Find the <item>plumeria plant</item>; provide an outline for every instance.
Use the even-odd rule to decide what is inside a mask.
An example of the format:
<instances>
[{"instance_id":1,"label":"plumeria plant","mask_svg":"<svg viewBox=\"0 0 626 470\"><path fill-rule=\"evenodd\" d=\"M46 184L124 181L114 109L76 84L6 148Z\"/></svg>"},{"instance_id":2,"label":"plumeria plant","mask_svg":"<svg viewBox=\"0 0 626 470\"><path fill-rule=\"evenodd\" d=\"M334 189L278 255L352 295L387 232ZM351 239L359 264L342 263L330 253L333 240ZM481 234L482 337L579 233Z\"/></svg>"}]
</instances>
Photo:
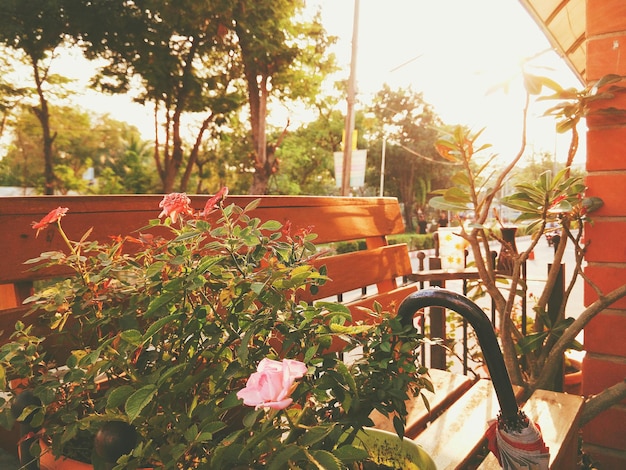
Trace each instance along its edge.
<instances>
[{"instance_id":1,"label":"plumeria plant","mask_svg":"<svg viewBox=\"0 0 626 470\"><path fill-rule=\"evenodd\" d=\"M32 227L36 230L57 230L68 246L66 252L48 252L27 262L34 269L60 266L73 274L42 288L27 300L39 320L35 326L18 321L11 341L0 348L0 388L10 395L0 415L3 425L10 428L17 420L29 431L24 438L34 459L44 451L59 456L78 450L98 468L130 469L143 467L232 469L281 468L357 468L369 455L354 439L362 428L373 424L369 415L375 410L392 417L398 435L403 436L406 399L432 387L418 359L422 336L376 305L370 315L377 320L371 324L352 323L349 309L337 302L318 302L312 305L299 301L299 294L330 280L310 262L319 255L312 242L316 236L308 229L292 233L290 226L251 217L256 202L244 208L224 204L225 188L197 212L185 194L168 194L160 204L162 212L138 232L117 237L108 243L89 241L89 230L78 240L70 240L63 229L62 219L71 216L71 208L58 208Z\"/></svg>"},{"instance_id":2,"label":"plumeria plant","mask_svg":"<svg viewBox=\"0 0 626 470\"><path fill-rule=\"evenodd\" d=\"M480 279L474 292L489 295L493 300L504 358L513 384L523 387L523 398L530 396L535 389L557 389L562 387L564 352L569 349L581 347L575 338L593 318L614 302L626 295L626 285L604 293L581 270L588 241L584 239L585 225L592 223L590 214L604 204L598 197L586 197L583 178L571 175L570 166L578 144L576 124L590 112L592 102L613 97L615 93L623 93L626 89L614 86L622 77L611 75L599 80L595 86L581 91L564 89L548 78L525 72L523 79L526 92L520 151L499 171L493 167L494 155L486 155L491 145L479 143L481 133L459 126L443 132L437 143L437 149L442 157L459 165L460 169L452 179L453 187L439 191L429 202L436 209L475 214L473 220L461 225L459 234L468 244L471 262L478 272ZM560 100L545 114L557 117L557 130L573 132L567 162L560 172L546 171L535 180L518 183L511 194L502 195L503 188L522 157L526 147L526 121L531 95L540 100ZM525 281L522 268L546 233L560 236L548 276L540 294L535 295L534 316L526 323L516 322L520 295L525 295ZM503 236L503 227L495 210L496 202L512 209L518 214L515 221L530 237L530 245L518 253ZM577 318L566 318L565 309L575 283L580 277L598 292L599 299L581 312ZM617 403L626 396L626 384L619 383L590 399L583 412L583 424L613 403ZM565 292L561 305L551 309L549 303L561 272L560 268L566 248L574 250L576 264L567 270L572 273L565 281ZM498 241L508 256L508 269L501 269L493 262L491 241ZM596 104L596 112L608 115L624 113L612 108L598 109Z\"/></svg>"}]
</instances>

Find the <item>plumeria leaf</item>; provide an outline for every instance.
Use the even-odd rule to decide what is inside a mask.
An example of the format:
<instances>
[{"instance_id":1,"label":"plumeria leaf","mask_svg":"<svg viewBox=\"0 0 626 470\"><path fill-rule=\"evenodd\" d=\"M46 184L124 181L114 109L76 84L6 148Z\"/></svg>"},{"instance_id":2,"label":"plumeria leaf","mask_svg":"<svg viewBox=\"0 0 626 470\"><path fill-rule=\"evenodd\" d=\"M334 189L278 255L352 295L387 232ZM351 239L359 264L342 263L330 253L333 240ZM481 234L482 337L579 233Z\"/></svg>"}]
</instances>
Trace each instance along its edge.
<instances>
[{"instance_id":1,"label":"plumeria leaf","mask_svg":"<svg viewBox=\"0 0 626 470\"><path fill-rule=\"evenodd\" d=\"M522 354L527 354L532 352L538 349L543 343L545 339L548 335L548 332L538 332L540 333L529 334L523 337L518 340L517 346Z\"/></svg>"}]
</instances>

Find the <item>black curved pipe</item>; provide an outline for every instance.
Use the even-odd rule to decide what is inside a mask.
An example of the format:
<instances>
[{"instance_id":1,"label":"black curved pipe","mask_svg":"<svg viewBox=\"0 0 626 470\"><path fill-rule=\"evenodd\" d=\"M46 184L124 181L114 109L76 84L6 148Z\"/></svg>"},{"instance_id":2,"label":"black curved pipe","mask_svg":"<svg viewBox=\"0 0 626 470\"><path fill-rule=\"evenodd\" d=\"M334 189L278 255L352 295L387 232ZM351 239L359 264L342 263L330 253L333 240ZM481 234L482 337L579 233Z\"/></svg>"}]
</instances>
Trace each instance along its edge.
<instances>
[{"instance_id":1,"label":"black curved pipe","mask_svg":"<svg viewBox=\"0 0 626 470\"><path fill-rule=\"evenodd\" d=\"M454 311L461 315L471 324L475 331L496 392L500 408L501 418L508 423L517 421L521 416L501 350L491 323L482 309L465 296L443 288L429 288L415 292L404 299L398 310L398 314L403 324L413 324L413 318L418 311L426 307L443 307Z\"/></svg>"}]
</instances>

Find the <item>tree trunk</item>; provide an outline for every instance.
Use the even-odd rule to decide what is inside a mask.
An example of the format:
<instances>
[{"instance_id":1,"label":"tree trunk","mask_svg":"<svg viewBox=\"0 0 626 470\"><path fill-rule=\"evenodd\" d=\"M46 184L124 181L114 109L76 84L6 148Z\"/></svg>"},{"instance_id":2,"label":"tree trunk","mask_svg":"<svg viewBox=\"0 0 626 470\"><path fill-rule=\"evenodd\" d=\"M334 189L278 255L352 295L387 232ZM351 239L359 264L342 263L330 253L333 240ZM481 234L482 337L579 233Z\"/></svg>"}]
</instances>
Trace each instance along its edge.
<instances>
[{"instance_id":1,"label":"tree trunk","mask_svg":"<svg viewBox=\"0 0 626 470\"><path fill-rule=\"evenodd\" d=\"M43 80L41 76L37 60L31 56L31 63L33 70L33 74L35 81L40 104L40 108L34 107L32 108L40 123L42 128L45 185L44 192L45 195L53 195L55 187L55 179L53 164L53 149L52 147L55 136L52 135L50 127L49 117L49 107L43 89Z\"/></svg>"},{"instance_id":2,"label":"tree trunk","mask_svg":"<svg viewBox=\"0 0 626 470\"><path fill-rule=\"evenodd\" d=\"M258 80L256 76L247 75L248 81L250 108L251 113L250 115L254 152L254 170L253 182L249 190L249 194L266 194L270 176L274 169L275 157L273 151L268 152L266 133L267 95L267 76L263 75Z\"/></svg>"}]
</instances>

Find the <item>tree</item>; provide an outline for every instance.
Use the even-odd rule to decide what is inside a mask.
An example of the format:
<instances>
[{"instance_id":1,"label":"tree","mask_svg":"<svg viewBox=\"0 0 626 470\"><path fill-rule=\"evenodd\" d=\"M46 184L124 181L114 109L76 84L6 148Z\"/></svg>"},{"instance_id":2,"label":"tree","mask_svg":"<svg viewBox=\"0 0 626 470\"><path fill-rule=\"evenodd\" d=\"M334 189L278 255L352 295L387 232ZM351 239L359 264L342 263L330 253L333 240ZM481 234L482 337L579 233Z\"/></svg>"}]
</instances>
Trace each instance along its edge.
<instances>
[{"instance_id":1,"label":"tree","mask_svg":"<svg viewBox=\"0 0 626 470\"><path fill-rule=\"evenodd\" d=\"M141 139L139 132L136 128L125 123L113 120L106 116L101 116L99 120L95 125L93 131L100 136L100 149L98 161L94 162L94 175L97 183L89 191L101 194L142 194L158 192L159 188L158 177L152 156L152 143Z\"/></svg>"},{"instance_id":2,"label":"tree","mask_svg":"<svg viewBox=\"0 0 626 470\"><path fill-rule=\"evenodd\" d=\"M340 149L344 120L340 111L334 109L326 114L320 113L319 117L314 121L305 125L286 136L283 143L276 152L277 162L280 166L280 171L275 175L276 185L270 191L282 194L311 194L324 195L333 194L336 190L334 175L334 167L333 152Z\"/></svg>"},{"instance_id":3,"label":"tree","mask_svg":"<svg viewBox=\"0 0 626 470\"><path fill-rule=\"evenodd\" d=\"M207 130L216 129L227 123L228 116L242 105L242 95L234 82L240 76L239 63L233 51L233 44L226 27L230 17L230 2L199 2L192 0L172 2L161 0L138 0L134 2L111 2L107 0L94 0L72 11L73 23L77 26L74 34L84 42L87 58L103 58L108 62L100 70L95 82L99 90L116 93L126 92L139 83L140 90L136 100L143 104L150 103L154 106L156 139L154 147L154 159L164 192L171 192L177 184L181 192L186 190ZM192 144L186 148L184 140L184 128L188 124Z\"/></svg>"},{"instance_id":4,"label":"tree","mask_svg":"<svg viewBox=\"0 0 626 470\"><path fill-rule=\"evenodd\" d=\"M31 107L32 111L37 117L41 126L43 135L42 145L43 151L45 183L45 194L53 194L55 187L55 179L53 167L53 151L52 147L55 136L50 129L50 117L47 85L62 82L61 77L49 75L49 67L55 51L63 42L67 28L67 20L62 0L48 0L44 1L30 0L0 0L0 43L24 54L25 60L31 68L38 104Z\"/></svg>"},{"instance_id":5,"label":"tree","mask_svg":"<svg viewBox=\"0 0 626 470\"><path fill-rule=\"evenodd\" d=\"M3 47L0 50L0 139L8 127L11 115L25 93L23 88L16 86L9 77L15 74L15 69L14 65L16 53L11 49Z\"/></svg>"},{"instance_id":6,"label":"tree","mask_svg":"<svg viewBox=\"0 0 626 470\"><path fill-rule=\"evenodd\" d=\"M82 175L92 167L95 177L99 177L107 168L118 175L123 181L120 192L144 192L151 187L144 179L149 179L149 166L145 160L133 162L129 152L134 146L140 148L138 129L128 124L111 119L107 116L92 116L84 110L68 107L51 107L50 130L56 135L52 163L55 174L55 190L64 194L71 190L85 193L89 189ZM5 184L26 187L35 187L41 192L45 192L45 177L39 161L32 157L41 146L42 130L37 119L28 108L23 107L17 115L9 150L3 160L1 181ZM137 179L144 180L138 191L132 191Z\"/></svg>"},{"instance_id":7,"label":"tree","mask_svg":"<svg viewBox=\"0 0 626 470\"><path fill-rule=\"evenodd\" d=\"M304 4L299 0L239 0L233 10L233 24L241 54L250 110L250 120L254 152L253 156L254 172L249 194L263 194L267 192L270 177L277 172L277 141L269 143L267 137L267 115L270 95L292 99L301 98L313 100L317 98L324 77L335 69L334 56L325 54L327 46L335 40L326 36L318 14L311 22L299 23L294 20Z\"/></svg>"},{"instance_id":8,"label":"tree","mask_svg":"<svg viewBox=\"0 0 626 470\"><path fill-rule=\"evenodd\" d=\"M441 125L440 120L433 111L432 107L423 100L423 95L408 89L391 90L388 85L384 85L383 89L374 96L370 111L375 115L374 122L369 124L374 143L370 148L368 166L368 183L374 187L380 179L380 168L382 149L382 138L386 140L385 157L385 193L395 195L404 203L404 212L407 229L412 231L414 227L412 219L416 200L423 205L426 190L443 186L450 166L437 155L434 145L438 135L436 128Z\"/></svg>"}]
</instances>

